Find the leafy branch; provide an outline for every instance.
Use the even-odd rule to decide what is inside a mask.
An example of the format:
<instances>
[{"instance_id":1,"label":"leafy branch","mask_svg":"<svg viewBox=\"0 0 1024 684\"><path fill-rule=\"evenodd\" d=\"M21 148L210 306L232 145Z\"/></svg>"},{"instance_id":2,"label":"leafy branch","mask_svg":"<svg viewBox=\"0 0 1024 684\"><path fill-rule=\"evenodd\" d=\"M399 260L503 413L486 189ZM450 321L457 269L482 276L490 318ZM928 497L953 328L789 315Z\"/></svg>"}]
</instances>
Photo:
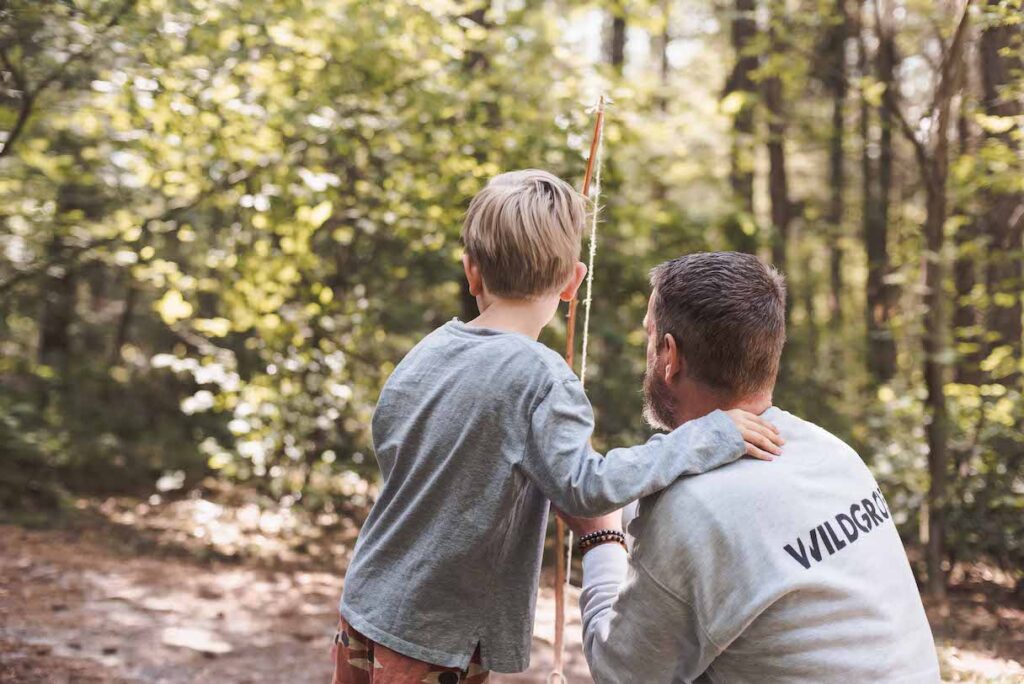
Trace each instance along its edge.
<instances>
[{"instance_id":1,"label":"leafy branch","mask_svg":"<svg viewBox=\"0 0 1024 684\"><path fill-rule=\"evenodd\" d=\"M70 263L89 252L123 242L121 234L114 236L96 239L69 249L51 259L29 267L0 284L0 297L19 284L43 274L51 268L61 264ZM170 207L159 215L143 219L139 226L141 232L145 232L151 224L171 220L197 207L207 198L245 181L250 177L251 172L247 171L230 175L224 183L220 183L200 193L188 202Z\"/></svg>"},{"instance_id":2,"label":"leafy branch","mask_svg":"<svg viewBox=\"0 0 1024 684\"><path fill-rule=\"evenodd\" d=\"M0 150L0 158L7 156L13 151L14 144L23 132L34 110L35 104L41 94L64 76L69 66L91 55L104 36L120 22L123 17L134 5L137 0L124 0L120 6L96 33L88 44L73 52L61 63L35 85L30 84L23 71L14 64L5 48L0 48L0 60L21 93L21 101L15 122Z\"/></svg>"}]
</instances>

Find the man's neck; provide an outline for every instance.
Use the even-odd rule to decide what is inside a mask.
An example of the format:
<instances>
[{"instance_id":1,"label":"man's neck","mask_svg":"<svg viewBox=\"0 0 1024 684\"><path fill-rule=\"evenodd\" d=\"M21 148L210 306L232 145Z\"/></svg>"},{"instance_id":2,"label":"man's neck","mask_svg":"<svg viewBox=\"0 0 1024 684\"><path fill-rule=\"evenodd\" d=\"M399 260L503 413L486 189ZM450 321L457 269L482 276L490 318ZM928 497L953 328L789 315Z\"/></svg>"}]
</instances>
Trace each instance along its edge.
<instances>
[{"instance_id":1,"label":"man's neck","mask_svg":"<svg viewBox=\"0 0 1024 684\"><path fill-rule=\"evenodd\" d=\"M551 320L558 306L558 296L547 296L528 300L485 297L480 315L467 324L473 326L518 333L537 339L541 331Z\"/></svg>"},{"instance_id":2,"label":"man's neck","mask_svg":"<svg viewBox=\"0 0 1024 684\"><path fill-rule=\"evenodd\" d=\"M758 393L737 399L723 396L709 391L706 391L689 396L685 406L680 406L677 414L678 426L717 410L741 409L758 416L772 406L772 395L770 391Z\"/></svg>"}]
</instances>

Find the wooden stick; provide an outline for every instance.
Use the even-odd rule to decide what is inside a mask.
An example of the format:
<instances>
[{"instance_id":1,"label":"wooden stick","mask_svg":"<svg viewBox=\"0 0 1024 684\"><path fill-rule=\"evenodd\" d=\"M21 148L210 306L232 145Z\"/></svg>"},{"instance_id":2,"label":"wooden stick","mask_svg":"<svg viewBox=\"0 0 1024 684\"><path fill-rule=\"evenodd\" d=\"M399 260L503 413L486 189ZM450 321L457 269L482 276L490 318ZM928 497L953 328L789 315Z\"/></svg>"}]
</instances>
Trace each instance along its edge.
<instances>
[{"instance_id":1,"label":"wooden stick","mask_svg":"<svg viewBox=\"0 0 1024 684\"><path fill-rule=\"evenodd\" d=\"M563 548L566 537L565 525L561 519L556 517L555 544L556 559L555 578L555 602L554 667L549 677L549 681L566 681L563 673L565 613L565 588L567 573L567 558ZM602 95L597 106L593 135L583 183L582 194L589 198L604 120L605 99ZM569 303L565 359L570 368L574 368L575 331L578 297L574 296ZM592 211L598 211L595 206Z\"/></svg>"}]
</instances>

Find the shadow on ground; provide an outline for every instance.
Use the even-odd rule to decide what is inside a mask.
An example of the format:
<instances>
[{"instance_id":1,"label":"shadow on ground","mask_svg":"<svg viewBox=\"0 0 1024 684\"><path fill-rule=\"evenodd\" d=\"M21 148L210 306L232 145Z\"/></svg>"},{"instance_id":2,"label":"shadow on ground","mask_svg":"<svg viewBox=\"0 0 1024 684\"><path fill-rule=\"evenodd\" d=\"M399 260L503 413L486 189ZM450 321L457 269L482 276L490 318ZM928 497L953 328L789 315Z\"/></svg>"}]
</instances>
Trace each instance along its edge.
<instances>
[{"instance_id":1,"label":"shadow on ground","mask_svg":"<svg viewBox=\"0 0 1024 684\"><path fill-rule=\"evenodd\" d=\"M335 609L356 526L340 517L316 522L282 511L262 511L247 504L222 505L194 499L156 505L134 501L80 502L73 516L60 526L30 529L15 525L0 525L0 681L10 682L324 683L330 680L329 648L336 618ZM946 607L929 606L948 681L1024 682L1024 612L1000 584L982 570L966 574ZM545 682L550 669L554 614L552 590L544 589L539 599L531 670L524 674L494 676L494 683ZM581 652L579 614L570 609L567 630L567 676L572 684L590 682ZM567 599L574 607L576 594Z\"/></svg>"}]
</instances>

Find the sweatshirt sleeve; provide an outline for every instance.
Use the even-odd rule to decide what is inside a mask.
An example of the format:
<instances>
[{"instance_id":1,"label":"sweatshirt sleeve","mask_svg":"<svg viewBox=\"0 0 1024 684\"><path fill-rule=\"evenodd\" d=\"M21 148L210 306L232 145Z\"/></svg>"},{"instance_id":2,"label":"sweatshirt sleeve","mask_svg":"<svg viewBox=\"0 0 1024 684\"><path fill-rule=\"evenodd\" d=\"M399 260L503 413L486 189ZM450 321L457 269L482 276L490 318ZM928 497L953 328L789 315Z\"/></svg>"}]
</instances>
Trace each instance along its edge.
<instances>
[{"instance_id":1,"label":"sweatshirt sleeve","mask_svg":"<svg viewBox=\"0 0 1024 684\"><path fill-rule=\"evenodd\" d=\"M643 567L628 559L626 552L619 545L607 544L593 549L583 556L583 587L580 598L583 627L583 648L593 678L597 684L618 684L622 682L657 682L692 681L701 674L721 651L703 631L691 606L656 581Z\"/></svg>"},{"instance_id":2,"label":"sweatshirt sleeve","mask_svg":"<svg viewBox=\"0 0 1024 684\"><path fill-rule=\"evenodd\" d=\"M684 424L669 434L655 435L643 445L613 449L602 457L589 446L593 427L593 412L578 380L574 378L555 383L533 411L529 434L520 467L554 505L569 515L591 517L609 512L639 498L661 490L681 476L699 474L736 460L746 451L741 435L726 414L720 410Z\"/></svg>"}]
</instances>

